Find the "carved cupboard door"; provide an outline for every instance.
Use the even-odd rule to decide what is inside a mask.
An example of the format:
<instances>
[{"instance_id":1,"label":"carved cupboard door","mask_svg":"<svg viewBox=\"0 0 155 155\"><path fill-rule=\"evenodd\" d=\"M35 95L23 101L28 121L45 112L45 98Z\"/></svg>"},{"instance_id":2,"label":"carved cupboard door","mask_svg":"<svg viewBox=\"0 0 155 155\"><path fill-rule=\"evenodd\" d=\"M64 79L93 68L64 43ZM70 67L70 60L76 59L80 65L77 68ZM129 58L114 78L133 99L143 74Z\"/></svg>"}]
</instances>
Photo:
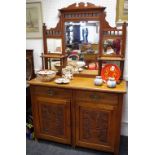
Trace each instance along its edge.
<instances>
[{"instance_id":1,"label":"carved cupboard door","mask_svg":"<svg viewBox=\"0 0 155 155\"><path fill-rule=\"evenodd\" d=\"M70 101L68 100L61 100L38 96L37 96L35 100L35 103L37 110L35 114L35 119L38 119L38 123L36 125L37 131L37 138L42 138L64 143L70 144Z\"/></svg>"},{"instance_id":2,"label":"carved cupboard door","mask_svg":"<svg viewBox=\"0 0 155 155\"><path fill-rule=\"evenodd\" d=\"M105 105L100 103L95 104L95 103L80 101L79 100L76 104L76 145L86 147L102 150L113 151L114 149L115 133L116 127L115 123L116 113L115 106L106 104Z\"/></svg>"}]
</instances>

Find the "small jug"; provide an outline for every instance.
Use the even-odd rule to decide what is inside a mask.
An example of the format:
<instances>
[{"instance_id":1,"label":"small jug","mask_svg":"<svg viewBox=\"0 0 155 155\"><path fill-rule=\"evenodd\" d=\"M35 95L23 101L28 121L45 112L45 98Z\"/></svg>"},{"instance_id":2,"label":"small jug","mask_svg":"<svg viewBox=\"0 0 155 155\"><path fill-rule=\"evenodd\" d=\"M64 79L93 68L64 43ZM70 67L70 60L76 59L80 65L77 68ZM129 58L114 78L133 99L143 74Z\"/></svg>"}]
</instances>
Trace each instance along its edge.
<instances>
[{"instance_id":1,"label":"small jug","mask_svg":"<svg viewBox=\"0 0 155 155\"><path fill-rule=\"evenodd\" d=\"M102 77L100 76L96 76L96 78L94 80L94 84L97 86L101 86L103 83Z\"/></svg>"},{"instance_id":2,"label":"small jug","mask_svg":"<svg viewBox=\"0 0 155 155\"><path fill-rule=\"evenodd\" d=\"M110 88L115 88L116 86L116 82L115 78L109 77L108 81L107 82L107 86Z\"/></svg>"}]
</instances>

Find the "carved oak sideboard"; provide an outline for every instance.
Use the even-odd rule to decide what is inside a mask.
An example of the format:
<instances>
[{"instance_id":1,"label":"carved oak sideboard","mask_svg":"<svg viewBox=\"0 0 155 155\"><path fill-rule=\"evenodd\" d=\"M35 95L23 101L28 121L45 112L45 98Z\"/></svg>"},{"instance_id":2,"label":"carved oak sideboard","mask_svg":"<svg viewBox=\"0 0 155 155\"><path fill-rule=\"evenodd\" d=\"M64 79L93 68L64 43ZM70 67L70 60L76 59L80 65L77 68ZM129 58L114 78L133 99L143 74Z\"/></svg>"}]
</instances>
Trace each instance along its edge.
<instances>
[{"instance_id":1,"label":"carved oak sideboard","mask_svg":"<svg viewBox=\"0 0 155 155\"><path fill-rule=\"evenodd\" d=\"M53 82L41 82L35 79L29 81L31 91L32 107L34 122L35 136L39 139L45 139L67 144L71 144L73 147L78 146L111 152L115 155L119 155L119 149L120 133L121 121L123 98L123 94L126 93L126 82L122 81L116 88L111 89L106 87L106 85L100 86L94 86L93 78L86 78L76 77L68 84L60 85Z\"/></svg>"}]
</instances>

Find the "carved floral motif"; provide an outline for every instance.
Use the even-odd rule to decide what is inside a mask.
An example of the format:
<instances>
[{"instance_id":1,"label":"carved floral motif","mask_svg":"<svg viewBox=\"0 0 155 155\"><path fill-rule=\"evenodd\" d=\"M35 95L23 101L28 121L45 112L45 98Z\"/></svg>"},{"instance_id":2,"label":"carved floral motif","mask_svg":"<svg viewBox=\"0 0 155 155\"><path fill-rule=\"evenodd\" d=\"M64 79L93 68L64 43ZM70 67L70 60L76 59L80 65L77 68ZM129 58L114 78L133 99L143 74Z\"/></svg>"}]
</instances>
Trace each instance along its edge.
<instances>
[{"instance_id":1,"label":"carved floral motif","mask_svg":"<svg viewBox=\"0 0 155 155\"><path fill-rule=\"evenodd\" d=\"M43 132L45 132L51 135L59 136L63 136L64 134L64 111L63 107L61 107L57 105L47 105L43 104L45 105L41 105L41 113L42 117L41 115L42 128Z\"/></svg>"},{"instance_id":2,"label":"carved floral motif","mask_svg":"<svg viewBox=\"0 0 155 155\"><path fill-rule=\"evenodd\" d=\"M82 109L81 114L82 115L81 118L82 125L81 123L82 131L82 139L84 139L90 142L105 143L107 142L108 130L108 122L109 116L107 112L99 111L90 110Z\"/></svg>"}]
</instances>

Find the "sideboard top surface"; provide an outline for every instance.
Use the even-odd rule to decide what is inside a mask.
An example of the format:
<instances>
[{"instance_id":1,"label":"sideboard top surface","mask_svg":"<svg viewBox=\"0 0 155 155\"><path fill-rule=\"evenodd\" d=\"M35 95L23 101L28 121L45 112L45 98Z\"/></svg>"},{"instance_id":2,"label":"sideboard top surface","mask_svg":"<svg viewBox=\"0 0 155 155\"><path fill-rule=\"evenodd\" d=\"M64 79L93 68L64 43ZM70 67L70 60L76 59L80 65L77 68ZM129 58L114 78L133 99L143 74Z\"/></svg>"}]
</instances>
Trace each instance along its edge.
<instances>
[{"instance_id":1,"label":"sideboard top surface","mask_svg":"<svg viewBox=\"0 0 155 155\"><path fill-rule=\"evenodd\" d=\"M67 84L56 84L54 81L54 80L50 82L41 82L35 78L28 82L31 85L45 86L52 87L62 88L71 89L85 90L96 91L108 92L115 93L126 93L127 91L126 85L126 81L121 81L121 83L119 84L117 84L116 88L108 88L105 83L101 86L95 86L94 83L94 78L77 77L73 77L75 78L69 82L71 83Z\"/></svg>"}]
</instances>

